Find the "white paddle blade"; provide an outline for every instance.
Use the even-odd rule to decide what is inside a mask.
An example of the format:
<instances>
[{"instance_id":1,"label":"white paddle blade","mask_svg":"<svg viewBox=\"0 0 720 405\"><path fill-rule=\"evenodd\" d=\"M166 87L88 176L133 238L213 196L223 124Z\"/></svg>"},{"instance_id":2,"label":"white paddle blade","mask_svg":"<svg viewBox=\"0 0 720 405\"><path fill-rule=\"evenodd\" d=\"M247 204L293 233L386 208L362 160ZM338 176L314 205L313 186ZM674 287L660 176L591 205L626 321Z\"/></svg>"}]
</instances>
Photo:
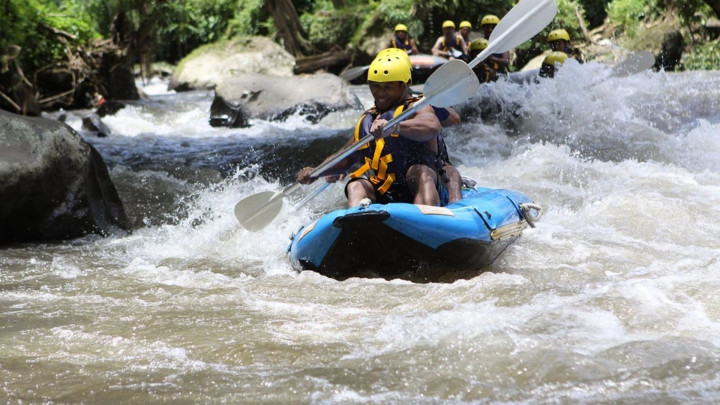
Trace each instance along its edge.
<instances>
[{"instance_id":1,"label":"white paddle blade","mask_svg":"<svg viewBox=\"0 0 720 405\"><path fill-rule=\"evenodd\" d=\"M341 78L347 81L351 81L357 78L366 73L369 68L369 66L358 66L360 67L355 67L351 68L344 72L340 75Z\"/></svg>"},{"instance_id":2,"label":"white paddle blade","mask_svg":"<svg viewBox=\"0 0 720 405\"><path fill-rule=\"evenodd\" d=\"M541 31L553 20L557 12L557 5L554 0L522 0L506 14L495 28L490 36L487 47L469 63L470 67L474 67L494 53L504 53L528 40Z\"/></svg>"},{"instance_id":3,"label":"white paddle blade","mask_svg":"<svg viewBox=\"0 0 720 405\"><path fill-rule=\"evenodd\" d=\"M639 53L633 54L623 61L615 66L612 71L612 76L617 77L624 77L644 71L652 67L655 63L655 57L650 51L643 51Z\"/></svg>"},{"instance_id":4,"label":"white paddle blade","mask_svg":"<svg viewBox=\"0 0 720 405\"><path fill-rule=\"evenodd\" d=\"M258 193L245 198L236 204L234 210L235 215L240 224L246 229L253 232L259 231L269 224L278 214L282 208L283 202L282 193L270 191Z\"/></svg>"},{"instance_id":5,"label":"white paddle blade","mask_svg":"<svg viewBox=\"0 0 720 405\"><path fill-rule=\"evenodd\" d=\"M423 89L424 93L424 99L427 99L429 104L438 107L449 107L463 102L476 94L479 87L479 82L477 77L469 66L464 62L460 60L451 60L440 67L434 72L426 82Z\"/></svg>"},{"instance_id":6,"label":"white paddle blade","mask_svg":"<svg viewBox=\"0 0 720 405\"><path fill-rule=\"evenodd\" d=\"M488 43L493 45L494 53L506 52L528 40L541 31L553 20L557 12L557 5L554 0L522 0L507 13L495 28L488 41Z\"/></svg>"}]
</instances>

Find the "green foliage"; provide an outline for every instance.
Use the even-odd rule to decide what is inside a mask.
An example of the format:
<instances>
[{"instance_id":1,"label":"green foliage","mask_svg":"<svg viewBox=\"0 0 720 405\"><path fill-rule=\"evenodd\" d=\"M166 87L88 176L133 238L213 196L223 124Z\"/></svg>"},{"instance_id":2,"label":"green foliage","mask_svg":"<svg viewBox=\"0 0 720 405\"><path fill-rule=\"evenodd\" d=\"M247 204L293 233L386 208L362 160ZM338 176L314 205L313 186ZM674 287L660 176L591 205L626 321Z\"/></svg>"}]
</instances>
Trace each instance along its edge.
<instances>
[{"instance_id":1,"label":"green foliage","mask_svg":"<svg viewBox=\"0 0 720 405\"><path fill-rule=\"evenodd\" d=\"M23 70L31 72L47 66L51 66L66 58L66 49L87 43L90 39L99 37L87 15L79 15L70 11L65 7L58 7L52 0L5 0L4 9L0 16L0 53L12 46L17 46L21 48L18 58ZM1 68L6 69L6 62Z\"/></svg>"},{"instance_id":2,"label":"green foliage","mask_svg":"<svg viewBox=\"0 0 720 405\"><path fill-rule=\"evenodd\" d=\"M237 4L228 23L228 26L225 34L225 38L231 38L238 36L272 34L274 31L274 27L266 12L263 9L264 0L237 0Z\"/></svg>"},{"instance_id":3,"label":"green foliage","mask_svg":"<svg viewBox=\"0 0 720 405\"><path fill-rule=\"evenodd\" d=\"M630 36L634 36L637 32L638 22L651 19L659 16L662 11L660 0L614 0L608 4L608 16L611 21L618 24L620 29Z\"/></svg>"},{"instance_id":4,"label":"green foliage","mask_svg":"<svg viewBox=\"0 0 720 405\"><path fill-rule=\"evenodd\" d=\"M392 31L395 25L401 23L406 25L411 36L416 37L421 37L425 32L425 25L419 20L415 18L412 14L415 9L413 0L394 0L390 1L382 1L376 11L382 16L383 26L387 30Z\"/></svg>"},{"instance_id":5,"label":"green foliage","mask_svg":"<svg viewBox=\"0 0 720 405\"><path fill-rule=\"evenodd\" d=\"M303 14L301 18L301 23L313 47L323 51L329 50L335 46L344 47L344 44L348 43L353 32L347 28L357 26L356 18L354 14L332 9L327 10L320 10L311 15L307 13Z\"/></svg>"},{"instance_id":6,"label":"green foliage","mask_svg":"<svg viewBox=\"0 0 720 405\"><path fill-rule=\"evenodd\" d=\"M683 55L683 67L688 70L720 70L720 52L717 51L720 49L720 38L713 41L708 41L693 48L690 52Z\"/></svg>"},{"instance_id":7,"label":"green foliage","mask_svg":"<svg viewBox=\"0 0 720 405\"><path fill-rule=\"evenodd\" d=\"M158 21L155 32L157 44L166 44L164 49L159 49L158 56L162 59L174 61L179 59L197 46L220 39L228 28L229 17L235 13L237 0L217 0L213 2L202 0L186 0L178 2L165 2L160 5L160 12L162 19Z\"/></svg>"}]
</instances>

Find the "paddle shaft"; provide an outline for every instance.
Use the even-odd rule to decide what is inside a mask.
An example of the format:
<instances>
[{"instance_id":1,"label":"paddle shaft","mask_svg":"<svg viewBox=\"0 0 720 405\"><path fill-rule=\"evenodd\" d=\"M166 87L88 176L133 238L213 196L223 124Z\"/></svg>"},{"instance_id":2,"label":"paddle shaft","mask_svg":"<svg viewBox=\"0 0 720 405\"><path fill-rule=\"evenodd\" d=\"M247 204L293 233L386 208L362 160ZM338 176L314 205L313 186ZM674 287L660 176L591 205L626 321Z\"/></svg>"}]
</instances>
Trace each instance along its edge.
<instances>
[{"instance_id":1,"label":"paddle shaft","mask_svg":"<svg viewBox=\"0 0 720 405\"><path fill-rule=\"evenodd\" d=\"M309 177L318 177L367 143L374 139L373 134L368 134L357 142L343 150L339 152L333 157L314 169L309 175ZM383 134L388 133L392 127L404 120L415 112L429 103L429 98L423 97L411 107L404 111L399 115L387 122L383 129ZM297 182L283 189L280 195L289 195L298 189L302 184Z\"/></svg>"}]
</instances>

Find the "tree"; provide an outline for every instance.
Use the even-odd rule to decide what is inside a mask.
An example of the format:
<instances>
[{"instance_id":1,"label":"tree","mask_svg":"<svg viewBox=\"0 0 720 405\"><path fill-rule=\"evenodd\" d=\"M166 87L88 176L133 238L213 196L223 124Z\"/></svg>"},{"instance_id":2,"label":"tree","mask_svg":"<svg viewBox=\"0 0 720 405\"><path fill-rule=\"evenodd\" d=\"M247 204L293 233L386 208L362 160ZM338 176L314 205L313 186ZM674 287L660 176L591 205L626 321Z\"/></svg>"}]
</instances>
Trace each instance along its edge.
<instances>
[{"instance_id":1,"label":"tree","mask_svg":"<svg viewBox=\"0 0 720 405\"><path fill-rule=\"evenodd\" d=\"M273 18L277 33L282 41L285 48L289 53L295 56L301 56L312 52L312 48L309 42L305 39L303 30L296 10L291 0L267 0L265 4Z\"/></svg>"}]
</instances>

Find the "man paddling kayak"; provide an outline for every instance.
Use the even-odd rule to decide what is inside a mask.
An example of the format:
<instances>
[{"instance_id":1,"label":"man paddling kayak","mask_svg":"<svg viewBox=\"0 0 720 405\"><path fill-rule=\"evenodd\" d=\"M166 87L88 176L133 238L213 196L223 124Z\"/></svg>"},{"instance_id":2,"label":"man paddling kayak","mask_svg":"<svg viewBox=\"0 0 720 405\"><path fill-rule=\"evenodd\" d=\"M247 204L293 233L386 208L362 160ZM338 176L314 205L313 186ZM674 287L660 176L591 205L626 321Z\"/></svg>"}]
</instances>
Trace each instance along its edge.
<instances>
[{"instance_id":1,"label":"man paddling kayak","mask_svg":"<svg viewBox=\"0 0 720 405\"><path fill-rule=\"evenodd\" d=\"M324 172L323 175L337 175L352 170L345 192L350 206L355 206L365 198L377 203L404 202L436 206L447 203L447 190L438 173L442 170L442 163L438 157L438 136L441 130L441 125L432 107L426 105L409 118L386 130L385 126L392 118L413 105L418 99L411 96L409 90L411 67L402 56L382 52L371 64L368 70L368 84L376 104L362 115L356 126L354 135L342 149L346 148L369 134L373 135L375 139ZM297 178L299 183L308 184L316 179L309 176L314 168L306 167L299 172Z\"/></svg>"}]
</instances>

